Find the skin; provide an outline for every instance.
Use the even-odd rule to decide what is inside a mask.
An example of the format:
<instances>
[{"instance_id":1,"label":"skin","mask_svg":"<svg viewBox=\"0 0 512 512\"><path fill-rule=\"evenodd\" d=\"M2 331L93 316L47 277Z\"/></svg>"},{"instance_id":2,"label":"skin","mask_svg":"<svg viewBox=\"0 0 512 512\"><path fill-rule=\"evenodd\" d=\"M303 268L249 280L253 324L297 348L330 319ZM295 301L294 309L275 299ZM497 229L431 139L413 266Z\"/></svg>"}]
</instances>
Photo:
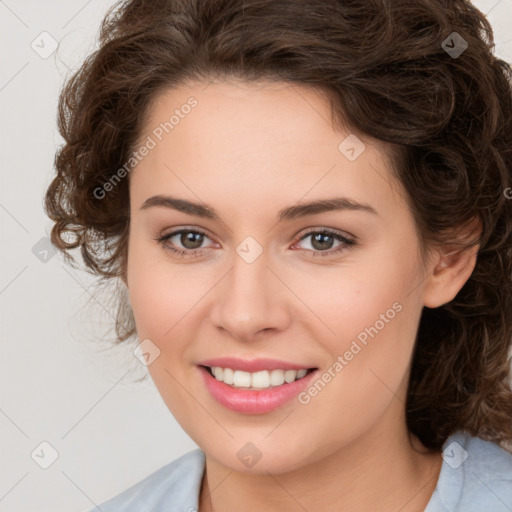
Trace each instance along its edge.
<instances>
[{"instance_id":1,"label":"skin","mask_svg":"<svg viewBox=\"0 0 512 512\"><path fill-rule=\"evenodd\" d=\"M151 106L139 141L143 141L192 95L199 103L158 143L130 174L131 219L126 280L140 340L148 338L160 349L160 355L147 367L162 397L177 421L206 454L206 468L201 487L200 512L241 510L248 511L423 511L435 489L442 461L440 453L430 453L407 431L404 411L411 356L422 307L438 307L452 299L470 275L475 263L475 251L452 254L448 248L434 248L423 258L414 219L387 159L390 148L384 143L356 133L367 149L354 161L349 161L337 147L353 130L332 127L329 105L317 90L284 83L221 81L212 83L192 83L163 92ZM285 360L326 371L366 327L372 326L396 302L402 309L306 406L295 400L267 414L251 415L230 411L214 400L205 387L196 364L210 357L231 356L247 359L265 357ZM275 220L279 209L335 195L372 206L376 213L359 210L329 211L281 222ZM154 195L167 195L209 205L218 213L220 220L203 218L161 206L140 209L146 200ZM343 244L335 239L315 245L311 230L334 229L357 241L336 254L314 258L311 253L332 252ZM156 239L181 228L200 229L208 234L195 245L177 235L163 244ZM235 250L248 235L254 238L264 252L250 264ZM252 468L245 467L236 454L248 441L254 444L263 456ZM196 246L203 253L194 258L172 254L169 245L193 252Z\"/></svg>"}]
</instances>

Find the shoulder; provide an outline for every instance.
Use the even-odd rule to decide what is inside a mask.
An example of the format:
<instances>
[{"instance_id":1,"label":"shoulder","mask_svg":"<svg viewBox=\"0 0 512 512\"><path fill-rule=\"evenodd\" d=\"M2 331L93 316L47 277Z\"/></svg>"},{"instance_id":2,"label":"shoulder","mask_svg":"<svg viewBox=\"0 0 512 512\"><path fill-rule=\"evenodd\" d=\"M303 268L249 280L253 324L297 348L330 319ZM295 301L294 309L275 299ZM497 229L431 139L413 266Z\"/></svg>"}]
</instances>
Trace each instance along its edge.
<instances>
[{"instance_id":1,"label":"shoulder","mask_svg":"<svg viewBox=\"0 0 512 512\"><path fill-rule=\"evenodd\" d=\"M139 482L105 502L94 508L89 512L126 512L130 511L145 512L196 512L197 508L201 482L204 470L205 458L204 452L196 448L154 472Z\"/></svg>"},{"instance_id":2,"label":"shoulder","mask_svg":"<svg viewBox=\"0 0 512 512\"><path fill-rule=\"evenodd\" d=\"M488 510L495 512L510 512L512 508L512 454L496 444L473 436L465 432L459 431L448 438L443 446L443 462L437 486L430 503L425 512L441 512L461 510L465 512Z\"/></svg>"}]
</instances>

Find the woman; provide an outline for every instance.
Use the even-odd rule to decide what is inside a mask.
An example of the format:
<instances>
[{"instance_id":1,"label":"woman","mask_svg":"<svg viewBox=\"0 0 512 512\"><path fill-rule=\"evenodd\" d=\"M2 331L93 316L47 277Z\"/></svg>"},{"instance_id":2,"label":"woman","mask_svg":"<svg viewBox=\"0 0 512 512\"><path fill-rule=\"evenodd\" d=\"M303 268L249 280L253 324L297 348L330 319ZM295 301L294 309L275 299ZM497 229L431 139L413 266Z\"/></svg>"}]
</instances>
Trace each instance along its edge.
<instances>
[{"instance_id":1,"label":"woman","mask_svg":"<svg viewBox=\"0 0 512 512\"><path fill-rule=\"evenodd\" d=\"M46 210L55 223L51 241L65 253L79 246L86 266L104 279L120 279L130 298L119 297L118 341L138 336L140 355L170 411L199 447L98 507L103 511L293 511L504 511L512 509L512 400L508 354L511 342L512 290L512 211L509 196L512 161L512 118L511 69L492 54L492 31L485 17L466 0L372 1L171 0L131 1L117 4L102 24L99 48L65 86L61 96L59 126L65 141L56 158L57 174L46 194Z\"/></svg>"}]
</instances>

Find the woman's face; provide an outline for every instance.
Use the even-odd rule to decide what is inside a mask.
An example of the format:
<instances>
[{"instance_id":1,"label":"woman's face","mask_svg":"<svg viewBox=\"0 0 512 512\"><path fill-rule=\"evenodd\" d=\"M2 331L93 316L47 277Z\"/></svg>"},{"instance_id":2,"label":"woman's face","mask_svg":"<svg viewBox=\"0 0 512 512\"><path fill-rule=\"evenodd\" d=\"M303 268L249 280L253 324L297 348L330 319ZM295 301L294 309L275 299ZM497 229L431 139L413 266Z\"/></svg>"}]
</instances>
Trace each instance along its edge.
<instances>
[{"instance_id":1,"label":"woman's face","mask_svg":"<svg viewBox=\"0 0 512 512\"><path fill-rule=\"evenodd\" d=\"M130 176L131 221L129 239L127 280L139 338L149 354L148 368L165 403L184 429L209 456L236 470L250 472L283 472L311 463L367 439L387 439L405 426L404 406L411 355L424 298L426 269L422 263L419 242L413 218L393 177L382 142L332 129L329 104L313 89L287 84L219 82L208 85L200 83L167 91L153 105L138 147L138 164ZM202 365L229 368L221 374L232 385L215 380ZM296 383L277 384L295 376L289 369L315 369ZM330 205L303 207L307 204L336 199ZM259 365L243 365L258 359L271 359ZM238 361L209 361L229 357ZM242 389L250 384L260 390Z\"/></svg>"}]
</instances>

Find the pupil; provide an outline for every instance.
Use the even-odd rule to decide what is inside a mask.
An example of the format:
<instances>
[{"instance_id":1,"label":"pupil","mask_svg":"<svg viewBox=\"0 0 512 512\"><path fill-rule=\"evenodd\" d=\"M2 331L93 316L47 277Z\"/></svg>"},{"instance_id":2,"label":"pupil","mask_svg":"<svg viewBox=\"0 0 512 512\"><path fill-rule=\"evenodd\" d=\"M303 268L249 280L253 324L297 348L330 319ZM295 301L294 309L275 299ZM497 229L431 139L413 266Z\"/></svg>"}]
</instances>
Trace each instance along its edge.
<instances>
[{"instance_id":1,"label":"pupil","mask_svg":"<svg viewBox=\"0 0 512 512\"><path fill-rule=\"evenodd\" d=\"M328 249L331 247L329 247L332 242L332 238L330 235L319 233L313 237L313 246L318 249ZM328 239L328 243L323 243L321 242L322 238L324 239ZM318 242L319 243L319 247L315 247L315 246Z\"/></svg>"},{"instance_id":2,"label":"pupil","mask_svg":"<svg viewBox=\"0 0 512 512\"><path fill-rule=\"evenodd\" d=\"M180 242L184 245L183 246L189 249L195 249L200 247L202 243L202 239L203 235L200 233L186 232L188 233L182 233Z\"/></svg>"}]
</instances>

